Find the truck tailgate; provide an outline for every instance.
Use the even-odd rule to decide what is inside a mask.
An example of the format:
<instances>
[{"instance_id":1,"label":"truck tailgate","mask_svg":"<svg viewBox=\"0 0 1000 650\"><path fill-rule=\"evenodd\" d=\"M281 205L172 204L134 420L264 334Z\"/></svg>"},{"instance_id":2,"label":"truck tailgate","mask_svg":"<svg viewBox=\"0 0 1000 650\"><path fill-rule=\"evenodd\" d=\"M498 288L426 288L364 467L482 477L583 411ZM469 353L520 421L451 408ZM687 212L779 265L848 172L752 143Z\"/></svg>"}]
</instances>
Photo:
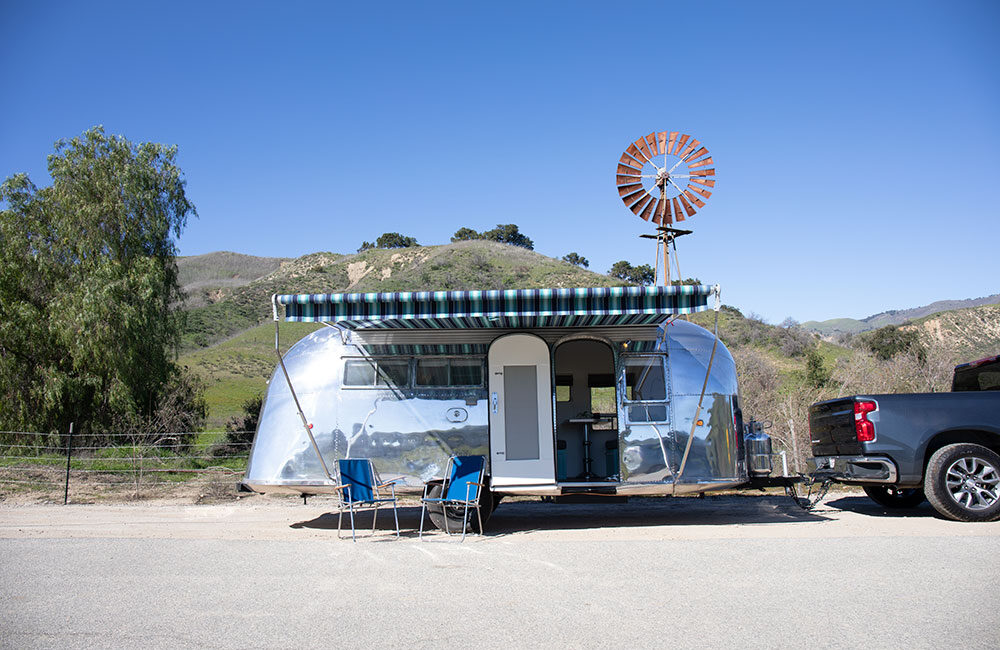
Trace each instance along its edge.
<instances>
[{"instance_id":1,"label":"truck tailgate","mask_svg":"<svg viewBox=\"0 0 1000 650\"><path fill-rule=\"evenodd\" d=\"M810 435L814 456L859 455L863 453L862 445L857 440L855 428L854 398L845 398L816 403L810 407L809 415Z\"/></svg>"}]
</instances>

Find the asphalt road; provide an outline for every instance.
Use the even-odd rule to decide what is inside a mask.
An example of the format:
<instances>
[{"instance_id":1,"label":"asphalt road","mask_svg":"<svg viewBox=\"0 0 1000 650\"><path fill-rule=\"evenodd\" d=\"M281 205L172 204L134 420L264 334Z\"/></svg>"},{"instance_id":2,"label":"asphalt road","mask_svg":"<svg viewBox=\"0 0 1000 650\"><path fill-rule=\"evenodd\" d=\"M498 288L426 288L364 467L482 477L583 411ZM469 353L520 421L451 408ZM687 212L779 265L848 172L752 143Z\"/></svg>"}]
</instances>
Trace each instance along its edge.
<instances>
[{"instance_id":1,"label":"asphalt road","mask_svg":"<svg viewBox=\"0 0 1000 650\"><path fill-rule=\"evenodd\" d=\"M862 497L831 497L814 513L803 513L783 499L730 497L644 501L625 505L503 504L483 537L470 537L464 543L438 535L420 543L409 533L397 542L382 525L375 536L355 543L338 539L328 502L313 501L307 506L265 502L209 506L0 506L0 646L13 648L176 647L238 648L277 647L543 647L765 647L1000 648L1000 607L996 604L1000 566L1000 524L962 524L935 519L927 506L903 516L888 515ZM416 526L416 508L402 512L403 527Z\"/></svg>"}]
</instances>

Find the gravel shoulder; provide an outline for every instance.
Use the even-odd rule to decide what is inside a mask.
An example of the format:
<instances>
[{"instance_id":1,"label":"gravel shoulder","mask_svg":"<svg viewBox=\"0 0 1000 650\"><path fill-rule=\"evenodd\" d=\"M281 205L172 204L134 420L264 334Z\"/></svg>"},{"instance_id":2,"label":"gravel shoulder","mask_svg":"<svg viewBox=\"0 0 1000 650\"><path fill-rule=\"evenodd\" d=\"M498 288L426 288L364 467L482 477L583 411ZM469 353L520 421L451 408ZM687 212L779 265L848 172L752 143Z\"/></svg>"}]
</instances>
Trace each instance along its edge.
<instances>
[{"instance_id":1,"label":"gravel shoulder","mask_svg":"<svg viewBox=\"0 0 1000 650\"><path fill-rule=\"evenodd\" d=\"M729 495L698 498L635 499L627 504L572 504L526 501L503 502L489 522L485 538L471 537L466 542L486 544L498 538L521 541L598 540L682 540L752 538L805 538L907 536L1000 536L1000 523L966 524L939 519L926 503L914 510L889 511L853 493L833 493L808 513L796 506L786 497ZM229 502L210 504L178 504L172 501L73 505L0 503L0 538L138 538L302 541L330 539L336 537L337 519L333 500L312 497L307 504L288 498L255 496ZM415 537L421 510L413 503L399 507L399 518L404 537ZM391 510L380 510L377 534L368 541L385 541L392 526ZM371 514L360 513L357 519L358 529L371 528Z\"/></svg>"}]
</instances>

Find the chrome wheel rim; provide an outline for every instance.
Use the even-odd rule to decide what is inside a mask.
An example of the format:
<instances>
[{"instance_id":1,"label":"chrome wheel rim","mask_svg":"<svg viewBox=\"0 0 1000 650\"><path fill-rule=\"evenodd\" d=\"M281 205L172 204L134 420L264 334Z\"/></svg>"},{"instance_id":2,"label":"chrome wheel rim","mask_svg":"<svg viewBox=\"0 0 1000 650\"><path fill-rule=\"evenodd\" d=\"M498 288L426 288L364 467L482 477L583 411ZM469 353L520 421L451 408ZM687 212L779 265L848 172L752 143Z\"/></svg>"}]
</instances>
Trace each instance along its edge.
<instances>
[{"instance_id":1,"label":"chrome wheel rim","mask_svg":"<svg viewBox=\"0 0 1000 650\"><path fill-rule=\"evenodd\" d=\"M979 457L971 456L957 460L948 467L945 478L948 492L952 499L960 506L969 510L985 510L996 504L1000 499L1000 474L993 464Z\"/></svg>"}]
</instances>

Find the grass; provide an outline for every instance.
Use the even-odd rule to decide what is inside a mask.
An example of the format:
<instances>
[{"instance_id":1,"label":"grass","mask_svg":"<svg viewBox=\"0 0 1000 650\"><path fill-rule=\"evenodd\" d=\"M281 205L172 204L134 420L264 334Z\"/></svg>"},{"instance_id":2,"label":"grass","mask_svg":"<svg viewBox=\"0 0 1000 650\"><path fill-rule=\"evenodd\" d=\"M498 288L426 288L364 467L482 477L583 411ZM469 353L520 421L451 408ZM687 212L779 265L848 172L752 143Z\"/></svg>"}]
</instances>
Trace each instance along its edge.
<instances>
[{"instance_id":1,"label":"grass","mask_svg":"<svg viewBox=\"0 0 1000 650\"><path fill-rule=\"evenodd\" d=\"M195 372L206 384L205 397L209 412L205 428L219 432L230 418L242 414L242 407L244 402L265 392L269 380L277 364L274 348L274 325L269 323L251 328L232 338L211 347L190 352L180 357L180 363ZM297 341L321 326L313 323L280 323L280 341L283 354ZM205 441L215 442L218 434Z\"/></svg>"}]
</instances>

